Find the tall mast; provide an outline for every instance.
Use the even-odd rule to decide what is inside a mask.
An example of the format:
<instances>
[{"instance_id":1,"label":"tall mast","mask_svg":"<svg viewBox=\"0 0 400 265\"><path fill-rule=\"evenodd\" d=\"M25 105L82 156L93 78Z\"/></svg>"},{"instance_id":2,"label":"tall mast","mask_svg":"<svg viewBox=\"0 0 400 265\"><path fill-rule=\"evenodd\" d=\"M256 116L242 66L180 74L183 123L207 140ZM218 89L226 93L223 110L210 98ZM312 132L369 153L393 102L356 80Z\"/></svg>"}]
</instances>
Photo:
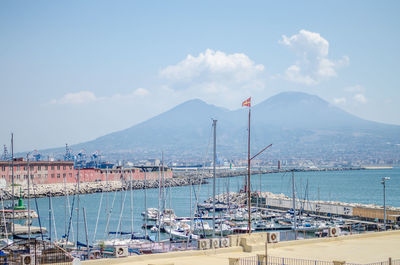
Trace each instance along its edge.
<instances>
[{"instance_id":1,"label":"tall mast","mask_svg":"<svg viewBox=\"0 0 400 265\"><path fill-rule=\"evenodd\" d=\"M80 180L80 165L78 165L77 180L77 221L76 225L77 229L76 234L76 245L78 248L79 236L79 217L80 199L80 186L79 188Z\"/></svg>"},{"instance_id":2,"label":"tall mast","mask_svg":"<svg viewBox=\"0 0 400 265\"><path fill-rule=\"evenodd\" d=\"M295 199L296 201L295 196L295 185L294 168L292 171L292 186L293 202L293 212L294 210L293 216L294 222L293 220L294 228L293 228L295 235L295 240L297 239L296 228L297 228L296 219L296 204Z\"/></svg>"},{"instance_id":3,"label":"tall mast","mask_svg":"<svg viewBox=\"0 0 400 265\"><path fill-rule=\"evenodd\" d=\"M215 209L216 197L215 199L216 193L216 126L217 120L213 120L213 129L214 135L213 154L213 237L215 237Z\"/></svg>"},{"instance_id":4,"label":"tall mast","mask_svg":"<svg viewBox=\"0 0 400 265\"><path fill-rule=\"evenodd\" d=\"M133 217L134 219L133 210L133 199L132 182L132 169L130 169L130 199L130 203L131 225L131 238L133 238L134 228L134 224Z\"/></svg>"},{"instance_id":5,"label":"tall mast","mask_svg":"<svg viewBox=\"0 0 400 265\"><path fill-rule=\"evenodd\" d=\"M11 133L11 160L12 184L12 218L13 222L12 227L12 237L14 240L15 228L15 211L14 206L15 208L14 201L14 163L13 148L14 150L13 143L13 133Z\"/></svg>"},{"instance_id":6,"label":"tall mast","mask_svg":"<svg viewBox=\"0 0 400 265\"><path fill-rule=\"evenodd\" d=\"M166 208L166 199L165 182L164 165L164 155L162 151L161 170L162 168L162 189L163 187L162 195L162 199L163 203L162 210L164 211Z\"/></svg>"},{"instance_id":7,"label":"tall mast","mask_svg":"<svg viewBox=\"0 0 400 265\"><path fill-rule=\"evenodd\" d=\"M147 170L144 165L143 167L144 173L144 200L145 216L145 239L147 239L147 192L146 188L147 190L146 184L147 186L146 172Z\"/></svg>"},{"instance_id":8,"label":"tall mast","mask_svg":"<svg viewBox=\"0 0 400 265\"><path fill-rule=\"evenodd\" d=\"M28 185L28 240L30 241L31 236L30 223L30 218L31 220L30 213L30 173L29 156L29 152L27 155L28 172L27 187Z\"/></svg>"},{"instance_id":9,"label":"tall mast","mask_svg":"<svg viewBox=\"0 0 400 265\"><path fill-rule=\"evenodd\" d=\"M251 233L251 168L250 149L250 138L251 128L250 124L251 118L251 106L249 103L249 110L248 129L248 178L247 185L248 209L248 233Z\"/></svg>"},{"instance_id":10,"label":"tall mast","mask_svg":"<svg viewBox=\"0 0 400 265\"><path fill-rule=\"evenodd\" d=\"M161 170L162 170L159 164L159 171L158 178L159 176L158 182L159 186L158 199L158 203L157 220L157 225L158 243L160 240L160 225L161 219L160 221L161 207L161 196L162 188L161 190L162 185L161 180L162 182L162 177Z\"/></svg>"}]
</instances>

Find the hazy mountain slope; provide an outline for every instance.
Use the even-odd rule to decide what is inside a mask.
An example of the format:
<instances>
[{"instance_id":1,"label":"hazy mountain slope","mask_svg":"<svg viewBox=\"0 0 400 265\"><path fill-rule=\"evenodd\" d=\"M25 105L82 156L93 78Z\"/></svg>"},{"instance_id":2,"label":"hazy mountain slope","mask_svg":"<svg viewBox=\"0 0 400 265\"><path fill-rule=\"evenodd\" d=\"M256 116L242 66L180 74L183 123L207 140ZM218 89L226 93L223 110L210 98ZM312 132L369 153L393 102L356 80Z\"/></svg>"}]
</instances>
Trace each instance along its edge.
<instances>
[{"instance_id":1,"label":"hazy mountain slope","mask_svg":"<svg viewBox=\"0 0 400 265\"><path fill-rule=\"evenodd\" d=\"M344 111L316 96L298 92L284 92L270 98L252 107L252 153L273 142L273 146L264 157L272 159L309 158L313 157L331 159L337 157L361 158L376 157L399 157L399 148L396 144L400 143L400 126L382 124L361 119ZM221 156L235 158L244 158L247 151L247 128L248 116L247 107L232 111L208 104L200 100L196 99L180 104L172 109L141 123L124 130L109 134L92 141L73 146L74 150L84 148L88 153L98 149L104 154L128 154L134 158L158 157L162 150L171 158L186 160L202 158L210 142L212 118L217 119L217 131L218 151Z\"/></svg>"}]
</instances>

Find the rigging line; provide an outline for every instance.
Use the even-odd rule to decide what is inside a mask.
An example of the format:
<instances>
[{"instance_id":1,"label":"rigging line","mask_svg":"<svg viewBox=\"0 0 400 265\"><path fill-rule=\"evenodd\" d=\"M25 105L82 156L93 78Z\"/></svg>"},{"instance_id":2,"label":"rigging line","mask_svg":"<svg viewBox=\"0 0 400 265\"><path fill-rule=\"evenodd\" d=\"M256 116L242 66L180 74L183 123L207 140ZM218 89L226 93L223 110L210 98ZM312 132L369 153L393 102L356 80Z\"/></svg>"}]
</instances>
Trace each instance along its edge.
<instances>
[{"instance_id":1,"label":"rigging line","mask_svg":"<svg viewBox=\"0 0 400 265\"><path fill-rule=\"evenodd\" d=\"M203 232L203 236L205 237L206 236L204 227L203 218L200 218L201 223ZM198 201L198 197L197 196L195 188L194 191L195 200ZM198 207L199 208L198 204L196 204L198 212L199 211Z\"/></svg>"},{"instance_id":2,"label":"rigging line","mask_svg":"<svg viewBox=\"0 0 400 265\"><path fill-rule=\"evenodd\" d=\"M117 192L114 192L114 195L111 207L109 210L109 212L107 214L107 220L105 230L105 235L103 236L107 237L108 240L109 237L109 232L108 234L109 228L109 226L110 216L113 210L114 205L116 197Z\"/></svg>"},{"instance_id":3,"label":"rigging line","mask_svg":"<svg viewBox=\"0 0 400 265\"><path fill-rule=\"evenodd\" d=\"M52 201L52 197L50 197L51 211L51 213L53 221L54 230L55 238L56 243L58 238L56 227L56 224L54 214Z\"/></svg>"},{"instance_id":4,"label":"rigging line","mask_svg":"<svg viewBox=\"0 0 400 265\"><path fill-rule=\"evenodd\" d=\"M38 219L41 235L42 241L44 241L44 238L42 228L40 214L37 201L36 193L36 189L35 184L32 178L33 194L34 192L35 202L36 210L38 215Z\"/></svg>"},{"instance_id":5,"label":"rigging line","mask_svg":"<svg viewBox=\"0 0 400 265\"><path fill-rule=\"evenodd\" d=\"M5 235L7 239L7 243L9 243L8 240L8 232L6 223L5 214L4 207L3 196L0 196L2 206L3 214L3 220L5 232Z\"/></svg>"},{"instance_id":6,"label":"rigging line","mask_svg":"<svg viewBox=\"0 0 400 265\"><path fill-rule=\"evenodd\" d=\"M117 229L117 233L115 235L117 236L118 231L120 236L121 236L121 231L122 233L121 228L122 218L124 207L125 202L126 200L127 192L125 192L124 198L122 203L121 208L118 224Z\"/></svg>"},{"instance_id":7,"label":"rigging line","mask_svg":"<svg viewBox=\"0 0 400 265\"><path fill-rule=\"evenodd\" d=\"M68 242L69 235L71 227L73 215L75 200L76 195L75 197L74 195L72 203L72 207L70 209L70 216L68 224L68 231L66 237L66 242ZM77 186L75 183L75 194L77 191Z\"/></svg>"},{"instance_id":8,"label":"rigging line","mask_svg":"<svg viewBox=\"0 0 400 265\"><path fill-rule=\"evenodd\" d=\"M69 198L69 194L70 193L66 192L67 199L68 211L68 218L71 218L70 214L71 210L70 200ZM71 226L72 238L72 242L75 242L74 237L74 230L73 226ZM64 235L65 237L67 236L65 235Z\"/></svg>"},{"instance_id":9,"label":"rigging line","mask_svg":"<svg viewBox=\"0 0 400 265\"><path fill-rule=\"evenodd\" d=\"M100 200L98 212L96 221L94 233L93 238L93 243L95 240L97 231L98 223L100 215L100 212L102 207L103 193L104 195L103 191L102 191Z\"/></svg>"},{"instance_id":10,"label":"rigging line","mask_svg":"<svg viewBox=\"0 0 400 265\"><path fill-rule=\"evenodd\" d=\"M209 135L207 147L203 157L203 161L202 170L204 169L204 165L206 164L206 160L208 156L208 153L210 148L212 135L213 135L213 128L211 127L210 133ZM198 192L199 196L195 201L195 205L193 205L193 208L194 212L197 212L198 208L198 202L200 199L200 193L204 176L204 170L202 174L200 174L200 182L198 186ZM200 170L196 170L196 179L198 179L199 171ZM208 198L209 196L209 184L208 187ZM193 188L194 190L194 185Z\"/></svg>"}]
</instances>

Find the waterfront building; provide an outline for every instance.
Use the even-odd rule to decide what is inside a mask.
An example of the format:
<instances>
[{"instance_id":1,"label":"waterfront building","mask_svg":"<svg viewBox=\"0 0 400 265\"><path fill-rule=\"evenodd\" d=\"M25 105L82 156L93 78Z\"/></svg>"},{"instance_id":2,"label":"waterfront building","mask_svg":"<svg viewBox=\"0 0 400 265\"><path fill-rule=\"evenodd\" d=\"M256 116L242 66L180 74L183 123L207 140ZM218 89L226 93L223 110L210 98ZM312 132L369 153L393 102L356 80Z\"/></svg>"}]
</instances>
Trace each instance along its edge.
<instances>
[{"instance_id":1,"label":"waterfront building","mask_svg":"<svg viewBox=\"0 0 400 265\"><path fill-rule=\"evenodd\" d=\"M44 184L67 183L75 183L79 172L79 182L113 181L143 180L144 179L152 180L159 179L162 173L165 178L172 178L173 174L171 169L165 166L162 171L160 166L147 166L123 168L124 167L106 168L85 168L75 169L73 161L26 161L22 159L14 159L14 184L26 184L28 179L28 173L30 176L31 182L38 184ZM10 161L0 161L0 178L5 180L7 184L12 184L12 167Z\"/></svg>"}]
</instances>

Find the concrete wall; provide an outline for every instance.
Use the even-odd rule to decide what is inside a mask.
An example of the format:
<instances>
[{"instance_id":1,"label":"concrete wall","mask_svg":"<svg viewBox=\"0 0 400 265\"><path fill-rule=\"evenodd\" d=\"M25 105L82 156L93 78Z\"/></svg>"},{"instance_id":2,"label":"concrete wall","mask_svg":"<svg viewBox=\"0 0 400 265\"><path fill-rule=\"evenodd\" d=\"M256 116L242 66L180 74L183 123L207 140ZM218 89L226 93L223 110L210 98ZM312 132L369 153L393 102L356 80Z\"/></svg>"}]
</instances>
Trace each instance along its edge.
<instances>
[{"instance_id":1,"label":"concrete wall","mask_svg":"<svg viewBox=\"0 0 400 265\"><path fill-rule=\"evenodd\" d=\"M302 208L307 211L336 214L340 215L353 216L353 207L326 203L321 202L311 201L296 200L296 209L300 209ZM287 199L281 198L283 199L271 198L265 198L266 205L274 207L289 209L293 208L293 202L291 199Z\"/></svg>"}]
</instances>

